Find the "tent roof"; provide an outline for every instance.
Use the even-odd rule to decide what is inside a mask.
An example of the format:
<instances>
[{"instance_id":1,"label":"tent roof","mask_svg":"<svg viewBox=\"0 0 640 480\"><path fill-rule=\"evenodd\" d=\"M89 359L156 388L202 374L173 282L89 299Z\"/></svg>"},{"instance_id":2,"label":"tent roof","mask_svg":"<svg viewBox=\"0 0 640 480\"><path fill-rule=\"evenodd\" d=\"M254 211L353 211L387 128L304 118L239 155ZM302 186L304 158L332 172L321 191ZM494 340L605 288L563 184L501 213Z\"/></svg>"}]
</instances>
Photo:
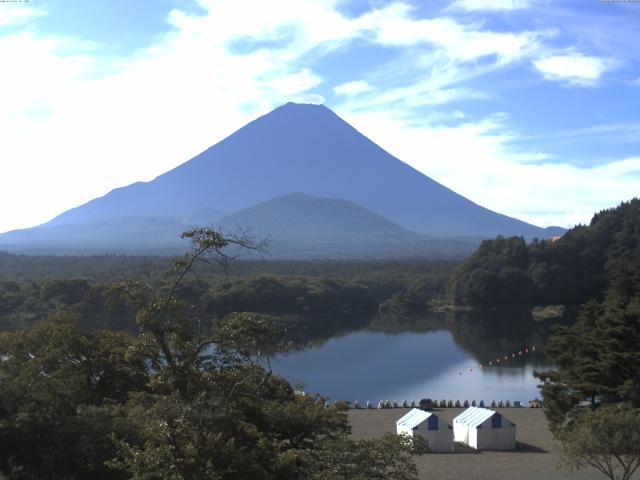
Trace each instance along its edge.
<instances>
[{"instance_id":1,"label":"tent roof","mask_svg":"<svg viewBox=\"0 0 640 480\"><path fill-rule=\"evenodd\" d=\"M413 428L417 426L429 418L433 413L414 408L398 420L396 421L397 425L403 425L409 428Z\"/></svg>"},{"instance_id":2,"label":"tent roof","mask_svg":"<svg viewBox=\"0 0 640 480\"><path fill-rule=\"evenodd\" d=\"M454 423L463 424L472 427L477 427L498 412L478 407L469 407L464 411L454 418Z\"/></svg>"}]
</instances>

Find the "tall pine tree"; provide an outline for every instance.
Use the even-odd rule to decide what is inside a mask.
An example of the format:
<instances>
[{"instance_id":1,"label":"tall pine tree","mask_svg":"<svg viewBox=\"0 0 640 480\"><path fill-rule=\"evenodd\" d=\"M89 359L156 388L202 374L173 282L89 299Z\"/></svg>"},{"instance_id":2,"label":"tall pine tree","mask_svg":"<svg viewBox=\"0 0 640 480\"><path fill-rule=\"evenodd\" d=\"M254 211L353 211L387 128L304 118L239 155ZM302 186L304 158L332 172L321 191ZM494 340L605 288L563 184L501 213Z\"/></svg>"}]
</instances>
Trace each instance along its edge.
<instances>
[{"instance_id":1,"label":"tall pine tree","mask_svg":"<svg viewBox=\"0 0 640 480\"><path fill-rule=\"evenodd\" d=\"M543 382L541 389L545 402L545 413L553 429L557 431L575 418L579 411L580 402L590 400L591 404L624 402L640 407L640 316L640 247L636 246L632 252L617 258L611 268L607 295L602 303L590 302L582 306L578 320L572 327L558 327L549 341L548 354L556 370L536 374Z\"/></svg>"}]
</instances>

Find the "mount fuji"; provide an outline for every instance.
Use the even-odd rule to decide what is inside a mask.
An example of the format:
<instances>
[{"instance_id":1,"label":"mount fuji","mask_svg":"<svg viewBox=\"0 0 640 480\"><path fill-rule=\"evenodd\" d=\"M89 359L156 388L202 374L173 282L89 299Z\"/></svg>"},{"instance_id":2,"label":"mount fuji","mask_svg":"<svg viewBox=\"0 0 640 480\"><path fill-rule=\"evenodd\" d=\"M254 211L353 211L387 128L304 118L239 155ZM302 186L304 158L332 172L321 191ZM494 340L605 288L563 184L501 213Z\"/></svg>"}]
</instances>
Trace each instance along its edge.
<instances>
[{"instance_id":1,"label":"mount fuji","mask_svg":"<svg viewBox=\"0 0 640 480\"><path fill-rule=\"evenodd\" d=\"M460 254L467 253L480 239L499 235L547 238L564 232L560 227L542 228L492 211L470 201L391 155L359 132L325 106L289 103L253 121L192 159L148 182L140 182L121 188L61 214L41 226L0 234L0 249L28 252L150 252L180 247L179 232L200 224L228 227L234 223L271 237L274 246L285 237L290 244L303 256L306 247L319 255L339 252L348 242L350 253L365 241L369 253L375 256L374 243L385 244L384 248L401 252L405 243L413 254L420 254L420 245L431 245L423 253L429 257L439 249L445 252L448 239L456 236L461 247ZM315 227L322 228L322 236L309 234ZM384 239L373 243L371 238Z\"/></svg>"}]
</instances>

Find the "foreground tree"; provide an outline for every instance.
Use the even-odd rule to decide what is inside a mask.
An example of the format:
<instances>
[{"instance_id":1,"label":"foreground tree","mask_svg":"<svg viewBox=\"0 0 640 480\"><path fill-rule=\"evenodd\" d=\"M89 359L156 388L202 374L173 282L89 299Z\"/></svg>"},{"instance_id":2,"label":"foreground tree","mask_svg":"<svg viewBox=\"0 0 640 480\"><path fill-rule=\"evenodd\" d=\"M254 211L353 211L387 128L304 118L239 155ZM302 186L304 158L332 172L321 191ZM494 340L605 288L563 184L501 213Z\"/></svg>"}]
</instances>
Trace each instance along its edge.
<instances>
[{"instance_id":1,"label":"foreground tree","mask_svg":"<svg viewBox=\"0 0 640 480\"><path fill-rule=\"evenodd\" d=\"M544 411L554 435L563 442L562 464L572 469L579 469L588 466L596 468L611 479L629 479L640 465L640 354L638 348L640 338L640 245L636 245L635 250L629 248L630 253L611 261L608 291L603 303L589 302L582 307L577 321L572 327L558 327L549 341L547 349L551 362L556 366L555 370L536 374L543 382L541 389L544 400Z\"/></svg>"},{"instance_id":2,"label":"foreground tree","mask_svg":"<svg viewBox=\"0 0 640 480\"><path fill-rule=\"evenodd\" d=\"M571 470L578 470L589 466L595 468L612 480L629 480L640 466L640 410L623 405L606 405L594 411L586 410L578 418L574 424L562 434L562 449L561 464Z\"/></svg>"},{"instance_id":3,"label":"foreground tree","mask_svg":"<svg viewBox=\"0 0 640 480\"><path fill-rule=\"evenodd\" d=\"M362 440L354 441L343 438L326 443L322 449L315 453L316 472L312 476L312 480L385 480L389 479L402 480L413 480L417 474L417 469L411 455L421 448L425 448L425 444L416 445L414 438L389 434L377 440ZM419 441L421 437L414 437Z\"/></svg>"},{"instance_id":4,"label":"foreground tree","mask_svg":"<svg viewBox=\"0 0 640 480\"><path fill-rule=\"evenodd\" d=\"M148 373L144 358L131 352L131 339L123 332L109 332L83 333L77 326L77 319L64 315L59 315L46 321L38 322L31 329L10 333L0 333L0 477L5 474L12 478L78 478L113 479L123 478L104 465L104 461L117 453L108 435L114 434L124 438L131 437L132 432L119 410L130 395L148 390Z\"/></svg>"},{"instance_id":5,"label":"foreground tree","mask_svg":"<svg viewBox=\"0 0 640 480\"><path fill-rule=\"evenodd\" d=\"M612 404L625 402L635 407L640 407L640 331L640 283L637 273L640 269L640 246L635 258L624 262L614 269L610 279L610 288L603 303L590 302L582 306L577 322L573 326L556 328L548 343L547 352L556 369L536 374L543 382L541 389L544 399L545 413L553 431L560 432L574 420L581 411L580 404L587 400L592 408L600 404ZM628 266L635 264L635 275L630 275Z\"/></svg>"},{"instance_id":6,"label":"foreground tree","mask_svg":"<svg viewBox=\"0 0 640 480\"><path fill-rule=\"evenodd\" d=\"M16 479L71 478L156 479L315 479L330 466L335 472L334 478L383 478L404 480L416 477L409 442L398 438L363 442L350 441L346 414L337 407L327 407L323 398L296 394L289 383L269 369L269 358L290 347L285 323L275 317L243 313L233 314L214 325L205 322L194 307L178 298L178 289L200 261L227 262L226 247L261 248L245 237L225 238L213 229L199 229L183 234L193 242L192 250L175 262L168 288L160 292L149 284L132 281L116 285L114 289L130 302L139 331L136 337L110 332L83 333L71 320L41 322L28 331L0 335L0 474ZM357 471L365 473L359 477L350 474Z\"/></svg>"}]
</instances>

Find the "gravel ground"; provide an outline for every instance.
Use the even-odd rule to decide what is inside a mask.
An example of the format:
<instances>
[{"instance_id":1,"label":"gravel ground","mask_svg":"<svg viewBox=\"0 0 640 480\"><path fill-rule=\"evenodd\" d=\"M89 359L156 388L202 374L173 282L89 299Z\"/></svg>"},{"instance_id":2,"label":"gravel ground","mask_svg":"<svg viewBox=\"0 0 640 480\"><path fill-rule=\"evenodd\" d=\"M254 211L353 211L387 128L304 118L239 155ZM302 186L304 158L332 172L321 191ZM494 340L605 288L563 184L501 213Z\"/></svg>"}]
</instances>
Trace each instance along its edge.
<instances>
[{"instance_id":1,"label":"gravel ground","mask_svg":"<svg viewBox=\"0 0 640 480\"><path fill-rule=\"evenodd\" d=\"M466 479L515 480L544 480L559 479L602 480L607 478L595 470L584 470L572 473L556 469L559 453L559 446L549 431L541 409L521 408L495 409L516 424L517 450L505 452L478 452L456 444L454 453L426 454L416 457L420 479ZM394 409L350 410L349 418L352 428L352 436L357 439L378 437L388 433L396 433L395 422L409 410L398 408ZM453 418L464 409L450 408L433 410L441 419L451 423ZM640 479L640 475L636 474L633 479Z\"/></svg>"}]
</instances>

